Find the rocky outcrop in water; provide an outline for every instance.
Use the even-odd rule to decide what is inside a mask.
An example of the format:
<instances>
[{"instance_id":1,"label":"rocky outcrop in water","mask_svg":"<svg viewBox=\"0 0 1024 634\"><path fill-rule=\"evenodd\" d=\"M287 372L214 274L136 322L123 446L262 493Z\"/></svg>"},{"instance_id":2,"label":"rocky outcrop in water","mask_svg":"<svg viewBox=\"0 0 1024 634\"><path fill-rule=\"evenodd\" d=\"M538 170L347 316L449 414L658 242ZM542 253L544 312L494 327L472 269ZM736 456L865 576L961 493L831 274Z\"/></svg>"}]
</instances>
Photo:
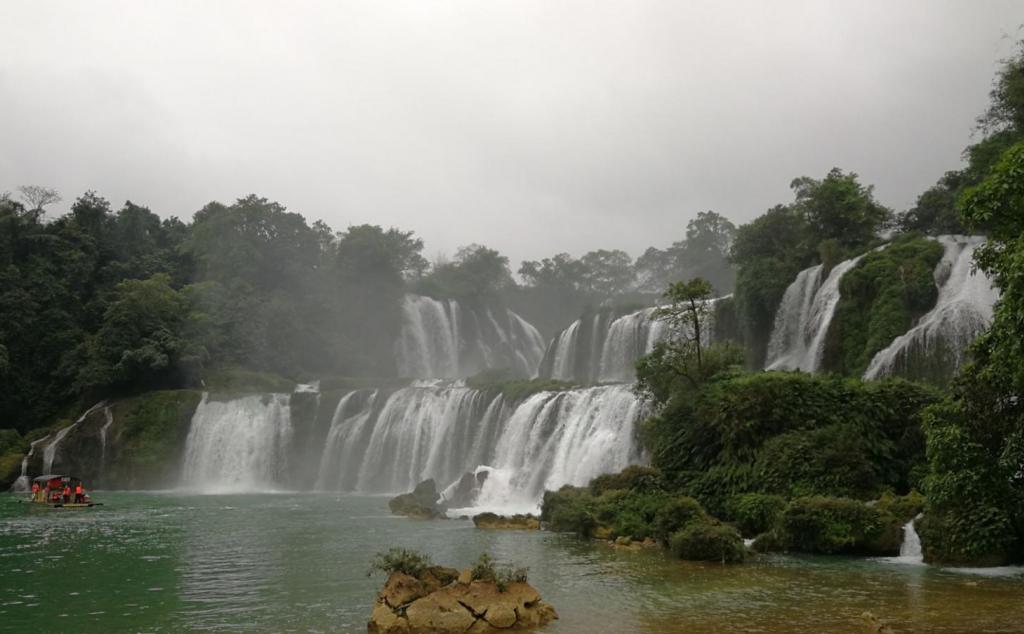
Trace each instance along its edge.
<instances>
[{"instance_id":1,"label":"rocky outcrop in water","mask_svg":"<svg viewBox=\"0 0 1024 634\"><path fill-rule=\"evenodd\" d=\"M540 522L538 518L532 515L526 515L520 514L509 516L500 515L489 512L485 512L472 517L475 527L482 529L507 530L540 530Z\"/></svg>"},{"instance_id":2,"label":"rocky outcrop in water","mask_svg":"<svg viewBox=\"0 0 1024 634\"><path fill-rule=\"evenodd\" d=\"M472 574L468 569L459 574L452 569L436 567L428 569L420 579L401 572L392 573L378 594L367 628L370 634L428 634L481 633L515 629L534 629L559 618L554 608L543 601L538 591L527 582L513 582L502 588L494 581L472 580Z\"/></svg>"},{"instance_id":3,"label":"rocky outcrop in water","mask_svg":"<svg viewBox=\"0 0 1024 634\"><path fill-rule=\"evenodd\" d=\"M421 519L431 519L443 517L445 509L441 502L441 497L433 479L428 479L418 484L412 492L406 494L402 494L391 499L388 504L392 514Z\"/></svg>"}]
</instances>

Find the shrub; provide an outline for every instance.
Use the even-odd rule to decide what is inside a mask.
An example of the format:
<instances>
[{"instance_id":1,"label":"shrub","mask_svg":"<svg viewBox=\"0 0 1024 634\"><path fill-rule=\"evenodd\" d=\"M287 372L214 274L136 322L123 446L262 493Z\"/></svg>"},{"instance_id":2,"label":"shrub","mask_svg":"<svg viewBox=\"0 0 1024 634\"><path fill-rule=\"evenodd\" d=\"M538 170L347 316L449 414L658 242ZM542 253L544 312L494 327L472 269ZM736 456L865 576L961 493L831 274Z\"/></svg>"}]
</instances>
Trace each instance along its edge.
<instances>
[{"instance_id":1,"label":"shrub","mask_svg":"<svg viewBox=\"0 0 1024 634\"><path fill-rule=\"evenodd\" d=\"M746 537L754 537L768 531L775 526L787 504L782 496L757 493L749 493L735 496L729 502L730 515L735 522L742 535Z\"/></svg>"},{"instance_id":2,"label":"shrub","mask_svg":"<svg viewBox=\"0 0 1024 634\"><path fill-rule=\"evenodd\" d=\"M471 568L471 578L474 580L494 582L499 592L505 592L509 584L517 582L526 582L528 577L528 569L524 567L514 567L510 565L498 565L488 553L482 553Z\"/></svg>"},{"instance_id":3,"label":"shrub","mask_svg":"<svg viewBox=\"0 0 1024 634\"><path fill-rule=\"evenodd\" d=\"M606 474L600 475L590 481L589 486L590 494L598 496L607 491L614 490L656 491L665 488L660 471L652 467L640 465L633 465L627 467L617 474Z\"/></svg>"},{"instance_id":4,"label":"shrub","mask_svg":"<svg viewBox=\"0 0 1024 634\"><path fill-rule=\"evenodd\" d=\"M731 526L707 520L693 522L670 537L669 543L671 552L681 559L697 561L719 561L723 563L733 563L742 562L745 556L745 547L739 533Z\"/></svg>"},{"instance_id":5,"label":"shrub","mask_svg":"<svg viewBox=\"0 0 1024 634\"><path fill-rule=\"evenodd\" d=\"M693 522L706 520L707 516L700 504L691 497L680 496L673 498L656 511L654 521L654 537L663 543L668 544L670 536Z\"/></svg>"},{"instance_id":6,"label":"shrub","mask_svg":"<svg viewBox=\"0 0 1024 634\"><path fill-rule=\"evenodd\" d=\"M803 552L828 554L845 553L876 553L875 540L883 536L887 525L882 514L878 509L852 499L823 497L807 497L792 500L783 513L780 525L780 541L784 548Z\"/></svg>"},{"instance_id":7,"label":"shrub","mask_svg":"<svg viewBox=\"0 0 1024 634\"><path fill-rule=\"evenodd\" d=\"M904 496L896 496L889 493L884 494L878 499L877 507L881 512L890 515L896 521L904 523L908 522L922 512L925 505L925 497L916 491L912 491Z\"/></svg>"},{"instance_id":8,"label":"shrub","mask_svg":"<svg viewBox=\"0 0 1024 634\"><path fill-rule=\"evenodd\" d=\"M427 570L433 565L429 557L417 551L403 548L392 548L385 552L377 553L371 563L368 573L381 572L388 574L400 572L416 578L421 578Z\"/></svg>"},{"instance_id":9,"label":"shrub","mask_svg":"<svg viewBox=\"0 0 1024 634\"><path fill-rule=\"evenodd\" d=\"M575 533L578 537L585 538L590 537L597 524L593 511L593 500L589 493L586 489L566 485L557 491L546 491L543 498L541 513L541 521L546 521L551 529L555 531Z\"/></svg>"}]
</instances>

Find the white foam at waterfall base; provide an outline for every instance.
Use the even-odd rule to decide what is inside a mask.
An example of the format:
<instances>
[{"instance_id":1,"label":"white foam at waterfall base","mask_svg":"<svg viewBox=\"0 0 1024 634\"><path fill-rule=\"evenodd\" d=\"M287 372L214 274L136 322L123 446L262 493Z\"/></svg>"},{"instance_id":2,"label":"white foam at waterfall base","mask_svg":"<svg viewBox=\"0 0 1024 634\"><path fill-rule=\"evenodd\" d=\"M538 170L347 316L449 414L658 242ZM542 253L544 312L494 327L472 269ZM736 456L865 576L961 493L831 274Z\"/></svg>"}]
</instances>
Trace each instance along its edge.
<instances>
[{"instance_id":1,"label":"white foam at waterfall base","mask_svg":"<svg viewBox=\"0 0 1024 634\"><path fill-rule=\"evenodd\" d=\"M820 368L824 352L826 336L840 298L839 285L842 277L860 261L863 255L836 264L822 282L823 266L819 265L801 271L785 292L776 315L768 347L766 370L796 369L812 372Z\"/></svg>"},{"instance_id":2,"label":"white foam at waterfall base","mask_svg":"<svg viewBox=\"0 0 1024 634\"><path fill-rule=\"evenodd\" d=\"M209 398L205 393L193 416L186 444L181 481L183 488L205 493L246 492L272 491L279 488L280 476L287 465L287 451L292 432L288 394L252 395L223 401Z\"/></svg>"},{"instance_id":3,"label":"white foam at waterfall base","mask_svg":"<svg viewBox=\"0 0 1024 634\"><path fill-rule=\"evenodd\" d=\"M967 346L991 323L994 304L998 298L998 293L987 276L973 268L973 257L976 250L985 240L979 236L941 236L937 238L944 247L944 254L933 275L940 291L934 308L922 317L916 325L874 356L864 374L864 379L873 379L896 374L913 374L908 367L915 355L921 358L917 362L942 353L948 356L943 359L932 359L936 363L950 364L954 370L962 364Z\"/></svg>"},{"instance_id":4,"label":"white foam at waterfall base","mask_svg":"<svg viewBox=\"0 0 1024 634\"><path fill-rule=\"evenodd\" d=\"M30 490L30 486L31 480L28 475L28 467L30 459L35 454L36 446L51 438L47 435L30 443L30 451L24 457L21 463L21 468L20 475L10 487L10 491L15 492L26 492Z\"/></svg>"},{"instance_id":5,"label":"white foam at waterfall base","mask_svg":"<svg viewBox=\"0 0 1024 634\"><path fill-rule=\"evenodd\" d=\"M584 485L597 475L616 472L642 459L635 440L634 425L641 415L643 406L627 385L617 385L534 395L518 406L506 423L495 448L493 458L488 463L492 469L482 487L475 508L461 510L467 514L487 511L505 513L538 512L543 491L557 489L566 484Z\"/></svg>"}]
</instances>

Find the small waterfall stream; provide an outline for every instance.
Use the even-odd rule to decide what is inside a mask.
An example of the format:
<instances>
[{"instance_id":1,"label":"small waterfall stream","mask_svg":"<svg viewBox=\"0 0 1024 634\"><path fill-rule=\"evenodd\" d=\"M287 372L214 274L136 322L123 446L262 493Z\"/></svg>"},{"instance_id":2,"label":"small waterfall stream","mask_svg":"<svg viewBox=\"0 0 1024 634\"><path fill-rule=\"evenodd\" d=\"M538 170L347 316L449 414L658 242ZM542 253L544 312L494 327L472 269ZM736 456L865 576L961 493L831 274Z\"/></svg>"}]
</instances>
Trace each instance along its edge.
<instances>
[{"instance_id":1,"label":"small waterfall stream","mask_svg":"<svg viewBox=\"0 0 1024 634\"><path fill-rule=\"evenodd\" d=\"M915 520L921 517L919 514L916 518L906 523L903 527L903 533L904 537L900 547L899 559L909 563L923 563L922 547L920 538L914 526Z\"/></svg>"},{"instance_id":2,"label":"small waterfall stream","mask_svg":"<svg viewBox=\"0 0 1024 634\"><path fill-rule=\"evenodd\" d=\"M934 308L922 317L916 325L874 356L864 374L864 378L873 379L896 374L913 378L930 375L929 368L941 368L949 375L963 363L966 350L975 337L987 328L992 319L994 305L998 298L998 293L987 276L973 268L974 251L985 241L981 236L941 236L937 239L944 246L944 254L933 274L940 293Z\"/></svg>"},{"instance_id":3,"label":"small waterfall stream","mask_svg":"<svg viewBox=\"0 0 1024 634\"><path fill-rule=\"evenodd\" d=\"M839 285L841 278L860 261L863 255L844 261L833 267L826 278L822 282L823 268L820 264L801 271L786 290L776 315L772 333L769 341L766 370L797 369L810 372L819 369L823 356L827 332L840 298Z\"/></svg>"},{"instance_id":4,"label":"small waterfall stream","mask_svg":"<svg viewBox=\"0 0 1024 634\"><path fill-rule=\"evenodd\" d=\"M100 430L101 452L101 459L100 463L101 467L106 465L106 460L109 430L114 421L113 414L111 408L108 406L104 408L105 421Z\"/></svg>"},{"instance_id":5,"label":"small waterfall stream","mask_svg":"<svg viewBox=\"0 0 1024 634\"><path fill-rule=\"evenodd\" d=\"M10 487L10 491L15 492L25 492L30 490L31 486L31 480L28 473L28 469L31 458L35 455L36 446L49 439L49 435L30 443L30 451L22 458L20 475Z\"/></svg>"},{"instance_id":6,"label":"small waterfall stream","mask_svg":"<svg viewBox=\"0 0 1024 634\"><path fill-rule=\"evenodd\" d=\"M54 462L56 458L60 443L79 423L79 421L61 429L56 435L53 441L46 445L43 452L43 474L51 474Z\"/></svg>"}]
</instances>

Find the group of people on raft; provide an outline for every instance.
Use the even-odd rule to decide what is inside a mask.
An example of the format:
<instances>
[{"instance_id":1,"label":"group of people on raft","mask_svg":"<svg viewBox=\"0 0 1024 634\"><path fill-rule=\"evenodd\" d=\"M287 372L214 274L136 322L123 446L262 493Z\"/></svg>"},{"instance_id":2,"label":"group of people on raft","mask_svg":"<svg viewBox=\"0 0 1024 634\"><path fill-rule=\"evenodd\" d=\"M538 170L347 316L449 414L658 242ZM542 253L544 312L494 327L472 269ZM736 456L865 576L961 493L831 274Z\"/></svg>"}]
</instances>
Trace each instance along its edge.
<instances>
[{"instance_id":1,"label":"group of people on raft","mask_svg":"<svg viewBox=\"0 0 1024 634\"><path fill-rule=\"evenodd\" d=\"M83 484L79 479L72 487L72 480L68 478L54 478L47 481L42 485L37 481L32 483L32 502L43 503L86 504L90 503L90 497L86 494Z\"/></svg>"}]
</instances>

